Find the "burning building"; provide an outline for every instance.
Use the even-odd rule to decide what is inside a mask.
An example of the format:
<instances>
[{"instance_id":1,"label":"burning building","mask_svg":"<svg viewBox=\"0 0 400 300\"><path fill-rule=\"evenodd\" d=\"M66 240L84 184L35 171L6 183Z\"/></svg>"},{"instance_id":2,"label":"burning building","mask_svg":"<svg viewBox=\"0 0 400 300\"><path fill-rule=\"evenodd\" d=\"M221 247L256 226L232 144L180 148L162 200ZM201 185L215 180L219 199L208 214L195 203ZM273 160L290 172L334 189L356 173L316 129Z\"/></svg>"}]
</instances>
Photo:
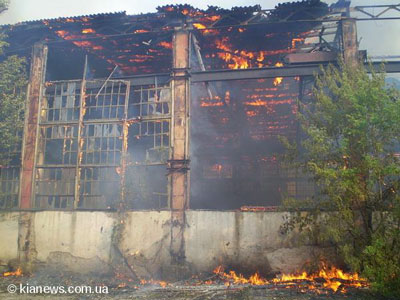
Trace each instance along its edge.
<instances>
[{"instance_id":1,"label":"burning building","mask_svg":"<svg viewBox=\"0 0 400 300\"><path fill-rule=\"evenodd\" d=\"M0 169L2 190L0 206L3 211L0 224L3 242L11 246L0 251L0 261L55 261L73 269L71 257L89 264L91 270L105 269L104 262L113 264L115 256L122 256L140 273L164 275L177 265L192 273L212 270L219 264L235 264L267 272L290 271L299 267L311 257L312 247L296 247L292 237L281 237L278 232L285 213L275 211L285 196L302 199L313 195L314 186L303 174L280 166L277 156L283 149L277 137L300 138L296 115L299 101L310 101L314 72L319 72L321 64L336 63L338 55L351 64L362 58L357 48L355 19L350 18L348 4L329 6L316 0L278 5L274 10L264 10L259 7L236 7L229 10L212 7L204 11L187 5L159 7L157 13L130 16L123 12L27 22L2 27L10 44L7 53L26 57L30 65L30 73L22 148L14 164Z\"/></svg>"}]
</instances>

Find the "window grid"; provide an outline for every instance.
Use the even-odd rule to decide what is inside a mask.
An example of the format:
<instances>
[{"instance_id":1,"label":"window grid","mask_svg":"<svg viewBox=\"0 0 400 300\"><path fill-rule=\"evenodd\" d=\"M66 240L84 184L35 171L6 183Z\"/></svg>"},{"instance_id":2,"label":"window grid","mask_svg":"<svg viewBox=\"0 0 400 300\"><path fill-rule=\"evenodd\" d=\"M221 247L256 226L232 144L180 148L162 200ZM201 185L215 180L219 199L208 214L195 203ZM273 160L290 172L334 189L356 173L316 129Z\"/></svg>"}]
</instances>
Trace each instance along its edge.
<instances>
[{"instance_id":1,"label":"window grid","mask_svg":"<svg viewBox=\"0 0 400 300\"><path fill-rule=\"evenodd\" d=\"M136 151L146 151L146 164L165 164L169 156L169 144L171 90L169 86L142 86L129 89L129 84L123 81L111 80L107 81L94 80L86 82L84 103L81 103L81 81L70 81L47 83L42 100L39 127L39 140L35 174L35 194L34 207L44 209L107 209L115 207L120 199L123 141L123 128L128 116L128 151L131 146L129 141L134 130L137 134L134 139L143 143L139 149L132 147ZM153 190L149 206L163 207L167 204L168 193L162 189ZM79 123L81 106L83 110L83 122ZM130 123L131 117L140 119L138 123ZM78 142L78 130L80 126L80 140ZM128 152L127 160L128 166L130 161ZM80 148L81 155L77 155ZM78 203L74 202L78 196Z\"/></svg>"},{"instance_id":2,"label":"window grid","mask_svg":"<svg viewBox=\"0 0 400 300\"><path fill-rule=\"evenodd\" d=\"M20 171L20 167L12 167L8 168L0 168L0 209L8 209L17 208L18 206L19 183Z\"/></svg>"},{"instance_id":3,"label":"window grid","mask_svg":"<svg viewBox=\"0 0 400 300\"><path fill-rule=\"evenodd\" d=\"M42 101L41 123L54 122L75 122L79 120L80 104L80 82L60 82L62 83L49 84L45 91Z\"/></svg>"},{"instance_id":4,"label":"window grid","mask_svg":"<svg viewBox=\"0 0 400 300\"><path fill-rule=\"evenodd\" d=\"M82 140L83 138L82 157L81 165L89 165L93 164L98 165L118 165L120 164L122 149L122 125L116 124L86 124L83 129Z\"/></svg>"},{"instance_id":5,"label":"window grid","mask_svg":"<svg viewBox=\"0 0 400 300\"><path fill-rule=\"evenodd\" d=\"M89 81L86 90L86 96L85 107L86 111L84 116L84 120L89 120L100 119L104 120L111 119L118 119L120 120L124 118L125 106L125 100L127 92L126 84L122 82L118 82L110 81L104 88L98 87L92 87L93 84Z\"/></svg>"},{"instance_id":6,"label":"window grid","mask_svg":"<svg viewBox=\"0 0 400 300\"><path fill-rule=\"evenodd\" d=\"M74 201L75 181L75 168L68 168L65 167L61 168L39 168L36 170L35 191L35 208L58 209L72 209Z\"/></svg>"},{"instance_id":7,"label":"window grid","mask_svg":"<svg viewBox=\"0 0 400 300\"><path fill-rule=\"evenodd\" d=\"M77 146L78 125L69 126L71 125L55 125L53 126L42 126L41 131L40 142L42 147L42 151L38 151L39 158L38 160L44 165L55 165L59 164L66 165L72 165L76 164L77 156ZM39 157L43 155L42 159Z\"/></svg>"},{"instance_id":8,"label":"window grid","mask_svg":"<svg viewBox=\"0 0 400 300\"><path fill-rule=\"evenodd\" d=\"M164 120L144 121L132 124L129 129L130 139L128 141L129 161L133 161L136 163L150 164L157 163L164 163L168 160L170 147L170 137L169 133L170 127L170 120Z\"/></svg>"},{"instance_id":9,"label":"window grid","mask_svg":"<svg viewBox=\"0 0 400 300\"><path fill-rule=\"evenodd\" d=\"M119 192L120 188L121 180L119 175L120 169L118 168L87 167L80 169L79 196L78 208L90 208L94 206L97 208L115 208L120 198Z\"/></svg>"},{"instance_id":10,"label":"window grid","mask_svg":"<svg viewBox=\"0 0 400 300\"><path fill-rule=\"evenodd\" d=\"M151 147L155 149L164 148L169 148L169 132L170 124L169 120L158 120L156 121L146 121L139 123L133 124L132 127L133 133L138 141L142 137L146 136L148 137L152 137L153 141L153 147Z\"/></svg>"},{"instance_id":11,"label":"window grid","mask_svg":"<svg viewBox=\"0 0 400 300\"><path fill-rule=\"evenodd\" d=\"M134 90L130 99L130 103L129 117L160 116L167 116L170 114L171 92L170 88L166 86L160 87L146 88L142 86L140 87L142 88Z\"/></svg>"}]
</instances>

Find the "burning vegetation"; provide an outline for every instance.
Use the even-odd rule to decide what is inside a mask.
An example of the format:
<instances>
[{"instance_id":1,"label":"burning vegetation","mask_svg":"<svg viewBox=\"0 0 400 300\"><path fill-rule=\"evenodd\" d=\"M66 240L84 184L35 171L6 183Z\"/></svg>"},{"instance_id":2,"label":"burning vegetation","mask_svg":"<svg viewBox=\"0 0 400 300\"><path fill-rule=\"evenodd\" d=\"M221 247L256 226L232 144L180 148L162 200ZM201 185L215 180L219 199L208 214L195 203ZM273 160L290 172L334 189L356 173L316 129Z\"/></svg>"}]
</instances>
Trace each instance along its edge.
<instances>
[{"instance_id":1,"label":"burning vegetation","mask_svg":"<svg viewBox=\"0 0 400 300\"><path fill-rule=\"evenodd\" d=\"M306 272L291 274L282 274L272 279L268 280L262 277L257 273L247 277L230 270L227 274L221 266L217 267L214 271L218 278L223 281L225 285L229 286L233 284L248 284L258 286L268 286L271 288L283 288L290 289L292 288L302 292L310 291L314 291L317 293L327 293L328 291L346 293L349 288L355 288L368 287L368 283L365 279L361 278L355 273L346 273L341 270L334 267L328 267L323 264L320 270L317 272L309 274Z\"/></svg>"},{"instance_id":2,"label":"burning vegetation","mask_svg":"<svg viewBox=\"0 0 400 300\"><path fill-rule=\"evenodd\" d=\"M308 273L306 271L290 274L284 274L277 275L273 278L267 279L256 272L253 275L245 276L232 270L225 272L223 267L219 266L214 269L213 276L203 280L197 276L193 276L191 280L185 280L183 286L193 285L198 287L202 286L206 288L208 286L213 287L224 286L226 290L246 286L263 288L267 290L291 290L302 293L329 294L346 294L348 292L370 287L366 279L362 278L356 273L347 273L333 266L329 267L323 262L318 272ZM120 275L117 276L121 282L117 287L118 289L130 287L137 289L148 287L159 287L165 289L172 289L180 287L182 282L176 283L151 279L142 279L137 282Z\"/></svg>"},{"instance_id":3,"label":"burning vegetation","mask_svg":"<svg viewBox=\"0 0 400 300\"><path fill-rule=\"evenodd\" d=\"M3 275L4 277L15 276L22 276L23 274L22 269L18 267L17 270L13 271L4 272Z\"/></svg>"}]
</instances>

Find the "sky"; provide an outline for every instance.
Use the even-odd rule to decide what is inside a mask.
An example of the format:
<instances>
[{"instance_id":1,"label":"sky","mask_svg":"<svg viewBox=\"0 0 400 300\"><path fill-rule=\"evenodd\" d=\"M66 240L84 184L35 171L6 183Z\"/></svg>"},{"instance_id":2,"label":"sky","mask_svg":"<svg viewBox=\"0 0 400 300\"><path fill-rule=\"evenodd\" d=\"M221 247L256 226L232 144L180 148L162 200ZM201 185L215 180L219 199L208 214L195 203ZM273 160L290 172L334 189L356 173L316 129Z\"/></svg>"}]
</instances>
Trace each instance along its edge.
<instances>
[{"instance_id":1,"label":"sky","mask_svg":"<svg viewBox=\"0 0 400 300\"><path fill-rule=\"evenodd\" d=\"M128 14L137 14L151 12L155 12L157 6L177 3L182 4L186 3L199 8L205 9L208 5L212 5L227 8L234 6L247 6L260 4L262 8L273 8L280 2L286 2L282 0L143 0L46 0L10 0L9 10L0 15L0 24L12 24L23 21L44 19L92 14L124 11ZM400 20L392 21L370 21L358 22L358 38L360 41L360 49L366 49L369 55L376 56L393 55L400 56ZM363 5L398 4L400 0L353 0L351 6ZM336 2L336 0L324 0L328 4ZM395 15L400 17L400 11Z\"/></svg>"}]
</instances>

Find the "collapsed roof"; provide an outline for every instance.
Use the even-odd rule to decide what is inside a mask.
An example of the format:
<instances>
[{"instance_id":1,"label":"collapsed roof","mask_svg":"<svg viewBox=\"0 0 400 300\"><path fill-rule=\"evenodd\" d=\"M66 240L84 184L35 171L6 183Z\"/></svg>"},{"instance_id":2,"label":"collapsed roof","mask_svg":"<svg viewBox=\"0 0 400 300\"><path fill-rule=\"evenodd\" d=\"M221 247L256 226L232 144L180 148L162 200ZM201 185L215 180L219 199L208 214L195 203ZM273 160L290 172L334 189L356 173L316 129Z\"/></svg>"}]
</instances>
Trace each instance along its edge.
<instances>
[{"instance_id":1,"label":"collapsed roof","mask_svg":"<svg viewBox=\"0 0 400 300\"><path fill-rule=\"evenodd\" d=\"M172 64L172 36L175 28L183 26L193 30L199 44L204 69L218 69L259 68L281 64L283 56L300 50L304 46L306 37L315 34L316 30L322 24L317 20L330 13L330 8L319 0L308 0L299 2L279 4L274 10L262 10L260 6L242 7L234 7L229 10L211 6L206 10L201 10L188 5L170 5L157 8L157 13L134 15L128 15L124 12L23 22L13 25L6 25L1 28L8 36L9 47L6 53L26 56L29 60L32 44L41 41L49 45L48 75L52 79L75 79L81 77L85 55L89 55L89 64L93 78L105 77L118 65L118 76L130 76L140 74L152 74L169 72ZM193 68L200 68L199 63L193 63Z\"/></svg>"}]
</instances>

